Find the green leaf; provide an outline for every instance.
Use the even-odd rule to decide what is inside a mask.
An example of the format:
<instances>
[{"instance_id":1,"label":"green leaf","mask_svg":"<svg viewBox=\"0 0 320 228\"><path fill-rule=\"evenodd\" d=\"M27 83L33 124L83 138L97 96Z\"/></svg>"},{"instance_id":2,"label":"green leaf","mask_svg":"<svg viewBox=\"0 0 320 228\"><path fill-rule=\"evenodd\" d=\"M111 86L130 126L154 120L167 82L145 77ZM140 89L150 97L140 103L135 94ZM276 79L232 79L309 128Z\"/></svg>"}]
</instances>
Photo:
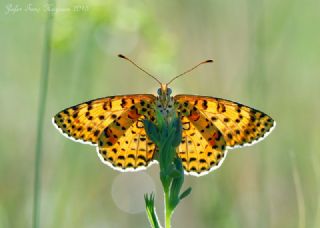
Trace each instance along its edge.
<instances>
[{"instance_id":1,"label":"green leaf","mask_svg":"<svg viewBox=\"0 0 320 228\"><path fill-rule=\"evenodd\" d=\"M176 207L180 200L179 196L181 188L183 184L184 180L184 176L181 159L176 157L174 160L174 166L176 171L180 173L178 174L181 174L174 178L173 179L171 186L170 193L170 197L171 207L174 209Z\"/></svg>"},{"instance_id":2,"label":"green leaf","mask_svg":"<svg viewBox=\"0 0 320 228\"><path fill-rule=\"evenodd\" d=\"M161 142L159 146L159 153L160 169L164 171L167 174L165 175L169 175L169 168L172 163L173 160L176 155L176 152L175 147L172 147L172 140L174 136L175 132L173 131L171 131L167 137L166 136L164 140L162 137L164 136L159 137Z\"/></svg>"},{"instance_id":3,"label":"green leaf","mask_svg":"<svg viewBox=\"0 0 320 228\"><path fill-rule=\"evenodd\" d=\"M158 219L157 215L155 211L154 204L154 194L152 193L151 192L150 196L147 194L144 195L145 202L147 215L150 223L152 227L153 228L160 228L161 226Z\"/></svg>"},{"instance_id":4,"label":"green leaf","mask_svg":"<svg viewBox=\"0 0 320 228\"><path fill-rule=\"evenodd\" d=\"M158 126L160 130L164 127L166 126L166 122L163 115L162 114L157 108L156 110L156 119Z\"/></svg>"},{"instance_id":5,"label":"green leaf","mask_svg":"<svg viewBox=\"0 0 320 228\"><path fill-rule=\"evenodd\" d=\"M171 178L177 178L181 176L181 172L174 167L170 169L170 174L169 174Z\"/></svg>"},{"instance_id":6,"label":"green leaf","mask_svg":"<svg viewBox=\"0 0 320 228\"><path fill-rule=\"evenodd\" d=\"M150 121L145 119L144 121L143 119L144 127L149 138L157 145L158 145L160 141L160 137L158 129L156 125Z\"/></svg>"},{"instance_id":7,"label":"green leaf","mask_svg":"<svg viewBox=\"0 0 320 228\"><path fill-rule=\"evenodd\" d=\"M182 138L182 126L180 118L175 117L172 123L173 126L175 131L175 136L172 142L172 146L175 147L179 146L181 142Z\"/></svg>"},{"instance_id":8,"label":"green leaf","mask_svg":"<svg viewBox=\"0 0 320 228\"><path fill-rule=\"evenodd\" d=\"M190 186L189 188L184 191L180 196L179 199L181 200L186 197L191 193L192 189Z\"/></svg>"}]
</instances>

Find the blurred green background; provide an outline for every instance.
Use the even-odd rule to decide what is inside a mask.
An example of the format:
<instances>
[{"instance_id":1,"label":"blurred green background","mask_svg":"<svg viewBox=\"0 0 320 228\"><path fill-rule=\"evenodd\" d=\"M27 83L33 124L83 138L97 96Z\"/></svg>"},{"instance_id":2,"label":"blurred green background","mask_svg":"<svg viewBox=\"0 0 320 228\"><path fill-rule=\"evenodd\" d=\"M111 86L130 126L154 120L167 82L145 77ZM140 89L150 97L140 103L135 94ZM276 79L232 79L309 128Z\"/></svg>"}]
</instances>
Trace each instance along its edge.
<instances>
[{"instance_id":1,"label":"blurred green background","mask_svg":"<svg viewBox=\"0 0 320 228\"><path fill-rule=\"evenodd\" d=\"M320 227L320 191L319 122L320 56L320 1L277 0L261 1L202 0L168 1L65 0L57 2L58 11L55 16L47 103L46 104L41 181L41 227L149 227L143 206L143 193L156 191L157 210L162 222L163 204L158 165L154 165L145 172L130 174L121 174L102 164L93 147L76 143L63 137L51 124L51 117L62 109L87 100L112 95L138 93L156 93L157 84L131 65L115 56L119 53L127 55L164 82L204 59L213 58L215 63L209 64L174 82L171 86L175 94L182 93L206 95L227 98L257 108L272 116L277 122L277 127L267 139L253 146L231 151L221 168L203 177L186 177L185 187L192 186L193 193L179 205L173 217L173 227ZM30 227L32 223L32 213L37 113L38 108L40 75L46 14L43 1L5 1L0 2L0 99L1 103L0 170L0 227ZM22 10L13 13L10 4L19 6Z\"/></svg>"}]
</instances>

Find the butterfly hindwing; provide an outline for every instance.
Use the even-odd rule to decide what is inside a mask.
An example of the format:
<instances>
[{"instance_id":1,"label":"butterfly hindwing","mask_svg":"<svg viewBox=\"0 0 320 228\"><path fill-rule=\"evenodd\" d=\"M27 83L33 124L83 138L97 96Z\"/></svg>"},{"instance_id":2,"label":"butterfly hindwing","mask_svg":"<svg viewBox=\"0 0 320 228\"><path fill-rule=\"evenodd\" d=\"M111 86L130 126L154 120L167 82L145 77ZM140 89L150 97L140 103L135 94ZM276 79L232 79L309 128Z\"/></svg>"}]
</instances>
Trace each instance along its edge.
<instances>
[{"instance_id":1,"label":"butterfly hindwing","mask_svg":"<svg viewBox=\"0 0 320 228\"><path fill-rule=\"evenodd\" d=\"M173 97L178 104L191 105L195 107L221 132L226 142L226 144L229 148L248 145L262 139L272 130L275 125L274 119L260 111L238 103L223 99L203 96L179 95Z\"/></svg>"},{"instance_id":2,"label":"butterfly hindwing","mask_svg":"<svg viewBox=\"0 0 320 228\"><path fill-rule=\"evenodd\" d=\"M142 95L130 95L107 97L93 100L73 106L62 111L55 115L53 119L54 125L66 136L71 138L71 139L85 143L97 144L99 136L107 126L111 124L114 120L120 116L134 105L138 103L148 104L154 102L155 96L147 94Z\"/></svg>"},{"instance_id":3,"label":"butterfly hindwing","mask_svg":"<svg viewBox=\"0 0 320 228\"><path fill-rule=\"evenodd\" d=\"M189 103L180 103L178 106L178 112L181 117L182 125L183 129L182 134L182 141L178 148L177 154L181 158L184 169L186 172L192 175L202 175L220 166L226 154L226 143L220 131L194 106Z\"/></svg>"},{"instance_id":4,"label":"butterfly hindwing","mask_svg":"<svg viewBox=\"0 0 320 228\"><path fill-rule=\"evenodd\" d=\"M98 141L98 148L97 148L99 156L103 162L121 171L136 170L143 167L147 167L153 159L155 151L155 144L147 137L142 120L146 118L154 121L154 109L146 106L141 106L141 103L133 106L127 111L115 119L110 125L105 128Z\"/></svg>"}]
</instances>

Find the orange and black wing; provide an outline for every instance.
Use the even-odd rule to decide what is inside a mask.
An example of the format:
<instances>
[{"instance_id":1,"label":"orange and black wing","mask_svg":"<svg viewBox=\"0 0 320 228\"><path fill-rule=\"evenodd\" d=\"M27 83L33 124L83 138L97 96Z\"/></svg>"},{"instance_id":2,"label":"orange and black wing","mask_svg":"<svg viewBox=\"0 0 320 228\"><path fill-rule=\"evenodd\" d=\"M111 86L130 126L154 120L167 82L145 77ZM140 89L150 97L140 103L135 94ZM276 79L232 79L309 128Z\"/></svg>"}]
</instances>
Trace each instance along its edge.
<instances>
[{"instance_id":1,"label":"orange and black wing","mask_svg":"<svg viewBox=\"0 0 320 228\"><path fill-rule=\"evenodd\" d=\"M184 163L187 172L193 171L198 174L214 169L219 163L228 148L232 148L249 145L261 140L268 134L269 134L275 125L275 121L269 116L262 112L244 105L223 99L203 96L182 95L178 95L174 97L179 112L182 117L182 122L190 123L190 129L184 128L183 137L191 139L195 136L194 141L199 143L194 143L194 145L203 145L200 149L196 150L197 146L194 146L194 152L188 153L187 157L196 157L196 160L192 159L187 159ZM219 153L214 151L208 156L202 159L203 149L209 150L210 146L214 149L218 149ZM183 160L185 150L180 146L178 154ZM214 136L221 135L223 139L217 140ZM191 160L196 161L197 166L191 165ZM217 154L213 159L212 154Z\"/></svg>"},{"instance_id":2,"label":"orange and black wing","mask_svg":"<svg viewBox=\"0 0 320 228\"><path fill-rule=\"evenodd\" d=\"M53 119L53 123L61 133L73 140L98 146L98 154L101 159L105 163L121 170L132 169L148 165L152 159L154 154L155 148L154 144L147 138L143 127L141 127L141 122L143 118L154 119L154 107L155 96L151 95L142 95L132 95L116 96L97 99L83 103L77 105L66 109L55 115ZM130 147L130 152L123 153L123 150L128 150L128 144ZM147 150L144 154L140 150Z\"/></svg>"}]
</instances>

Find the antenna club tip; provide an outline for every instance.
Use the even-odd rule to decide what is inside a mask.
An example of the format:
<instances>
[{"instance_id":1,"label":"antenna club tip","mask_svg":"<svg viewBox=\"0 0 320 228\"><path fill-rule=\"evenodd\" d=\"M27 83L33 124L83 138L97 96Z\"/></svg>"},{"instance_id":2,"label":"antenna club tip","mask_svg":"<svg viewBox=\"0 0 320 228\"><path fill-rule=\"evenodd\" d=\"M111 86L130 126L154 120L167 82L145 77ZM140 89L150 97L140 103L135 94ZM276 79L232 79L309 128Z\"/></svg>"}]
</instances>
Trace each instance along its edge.
<instances>
[{"instance_id":1,"label":"antenna club tip","mask_svg":"<svg viewBox=\"0 0 320 228\"><path fill-rule=\"evenodd\" d=\"M211 63L215 61L211 59L210 59L208 60L206 60L205 63Z\"/></svg>"},{"instance_id":2,"label":"antenna club tip","mask_svg":"<svg viewBox=\"0 0 320 228\"><path fill-rule=\"evenodd\" d=\"M127 59L124 55L120 54L118 54L119 59L120 58Z\"/></svg>"}]
</instances>

